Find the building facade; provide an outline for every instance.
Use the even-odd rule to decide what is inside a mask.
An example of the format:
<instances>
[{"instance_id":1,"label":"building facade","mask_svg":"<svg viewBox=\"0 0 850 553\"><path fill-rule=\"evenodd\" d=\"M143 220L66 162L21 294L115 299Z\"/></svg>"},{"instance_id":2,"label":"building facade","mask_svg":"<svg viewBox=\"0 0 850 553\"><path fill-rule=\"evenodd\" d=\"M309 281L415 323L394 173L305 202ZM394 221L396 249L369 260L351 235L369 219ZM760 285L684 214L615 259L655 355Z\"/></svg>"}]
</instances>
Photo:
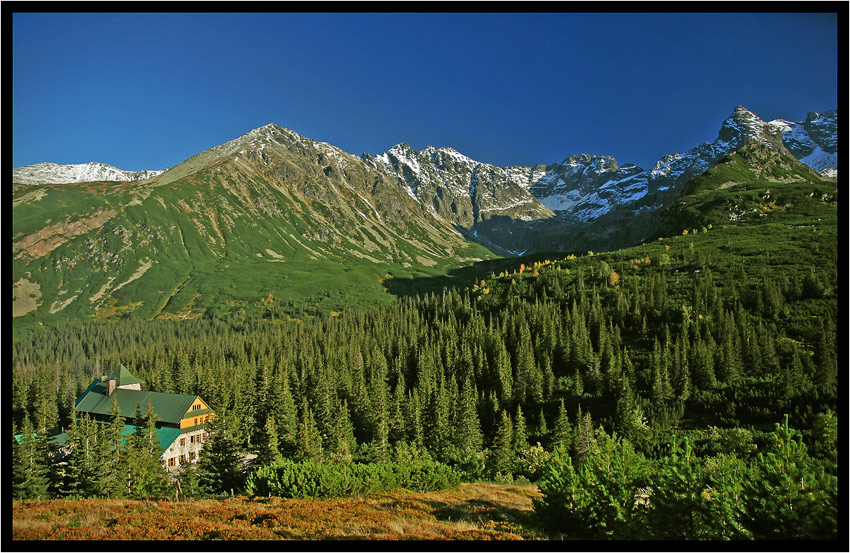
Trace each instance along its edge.
<instances>
[{"instance_id":1,"label":"building facade","mask_svg":"<svg viewBox=\"0 0 850 553\"><path fill-rule=\"evenodd\" d=\"M140 421L136 418L144 415L149 403L156 415L156 428L163 463L170 472L177 472L181 466L198 461L208 436L207 425L215 413L199 396L147 391L142 389L143 382L121 364L112 374L94 380L75 402L75 412L77 416L85 414L100 422L110 422L113 403L117 404L121 416L125 421L124 435L134 433Z\"/></svg>"}]
</instances>

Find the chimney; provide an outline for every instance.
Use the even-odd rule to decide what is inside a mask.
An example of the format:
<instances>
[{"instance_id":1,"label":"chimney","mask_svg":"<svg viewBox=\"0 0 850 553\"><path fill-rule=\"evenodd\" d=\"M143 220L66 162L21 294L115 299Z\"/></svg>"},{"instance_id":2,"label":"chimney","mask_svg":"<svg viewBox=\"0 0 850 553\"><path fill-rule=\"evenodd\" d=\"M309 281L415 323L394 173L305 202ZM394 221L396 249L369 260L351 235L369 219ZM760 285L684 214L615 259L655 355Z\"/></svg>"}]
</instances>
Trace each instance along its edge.
<instances>
[{"instance_id":1,"label":"chimney","mask_svg":"<svg viewBox=\"0 0 850 553\"><path fill-rule=\"evenodd\" d=\"M116 381L113 379L111 379L107 381L107 395L111 397L111 395L115 389L116 385Z\"/></svg>"}]
</instances>

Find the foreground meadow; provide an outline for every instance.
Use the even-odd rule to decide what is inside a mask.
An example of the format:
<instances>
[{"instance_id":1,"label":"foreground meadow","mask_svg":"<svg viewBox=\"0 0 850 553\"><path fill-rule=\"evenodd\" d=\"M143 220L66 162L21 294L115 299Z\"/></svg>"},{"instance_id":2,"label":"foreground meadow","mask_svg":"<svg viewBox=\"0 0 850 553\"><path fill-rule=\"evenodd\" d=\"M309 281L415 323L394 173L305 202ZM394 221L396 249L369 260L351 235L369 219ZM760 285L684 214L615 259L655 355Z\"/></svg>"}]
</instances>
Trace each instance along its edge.
<instances>
[{"instance_id":1,"label":"foreground meadow","mask_svg":"<svg viewBox=\"0 0 850 553\"><path fill-rule=\"evenodd\" d=\"M401 490L349 498L302 500L239 497L220 500L208 499L183 502L161 501L101 500L97 499L25 501L13 503L12 540L307 540L330 539L409 540L516 540L545 538L533 520L532 499L538 495L537 487L531 485L461 484L457 489L425 493L417 493Z\"/></svg>"}]
</instances>

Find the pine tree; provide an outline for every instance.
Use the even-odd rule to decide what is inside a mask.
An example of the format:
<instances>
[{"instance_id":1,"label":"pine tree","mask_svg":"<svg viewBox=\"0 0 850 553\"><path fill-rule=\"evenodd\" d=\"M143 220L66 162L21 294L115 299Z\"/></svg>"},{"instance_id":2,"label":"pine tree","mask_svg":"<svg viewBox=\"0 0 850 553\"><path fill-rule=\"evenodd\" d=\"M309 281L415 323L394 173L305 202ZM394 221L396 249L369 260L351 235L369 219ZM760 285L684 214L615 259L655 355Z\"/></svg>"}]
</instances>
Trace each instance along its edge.
<instances>
[{"instance_id":1,"label":"pine tree","mask_svg":"<svg viewBox=\"0 0 850 553\"><path fill-rule=\"evenodd\" d=\"M494 442L488 458L488 463L491 475L494 479L509 478L512 476L512 468L514 460L513 437L513 426L510 415L506 411L502 411Z\"/></svg>"},{"instance_id":2,"label":"pine tree","mask_svg":"<svg viewBox=\"0 0 850 553\"><path fill-rule=\"evenodd\" d=\"M547 438L549 434L549 431L543 409L541 408L538 415L537 420L537 424L535 430L535 434L539 441L543 442L547 441Z\"/></svg>"},{"instance_id":3,"label":"pine tree","mask_svg":"<svg viewBox=\"0 0 850 553\"><path fill-rule=\"evenodd\" d=\"M127 492L127 482L129 470L129 463L126 444L122 434L125 424L124 419L121 415L117 400L114 396L110 412L111 423L103 429L101 441L101 453L104 463L104 469L101 475L99 487L103 494L109 498L120 498L125 496Z\"/></svg>"},{"instance_id":4,"label":"pine tree","mask_svg":"<svg viewBox=\"0 0 850 553\"><path fill-rule=\"evenodd\" d=\"M279 442L276 423L274 417L267 417L261 437L256 462L259 466L272 464L283 460L279 447Z\"/></svg>"},{"instance_id":5,"label":"pine tree","mask_svg":"<svg viewBox=\"0 0 850 553\"><path fill-rule=\"evenodd\" d=\"M243 487L246 476L245 467L242 456L239 451L239 444L237 428L238 422L234 414L222 406L208 424L208 437L203 449L201 457L198 463L198 477L201 485L201 489L204 493L216 495L234 493ZM314 424L315 435L319 438Z\"/></svg>"},{"instance_id":6,"label":"pine tree","mask_svg":"<svg viewBox=\"0 0 850 553\"><path fill-rule=\"evenodd\" d=\"M692 367L692 381L700 390L710 390L716 387L717 383L715 375L713 355L713 349L709 344L714 343L709 336L709 343L699 340L691 350L690 367Z\"/></svg>"},{"instance_id":7,"label":"pine tree","mask_svg":"<svg viewBox=\"0 0 850 553\"><path fill-rule=\"evenodd\" d=\"M690 371L688 363L686 340L683 333L680 333L678 338L673 347L671 374L671 384L673 388L673 392L676 399L683 402L688 400L691 394L691 382Z\"/></svg>"},{"instance_id":8,"label":"pine tree","mask_svg":"<svg viewBox=\"0 0 850 553\"><path fill-rule=\"evenodd\" d=\"M357 448L357 444L349 413L347 402L343 400L337 404L335 420L334 437L334 441L329 444L330 453L330 457L332 461L344 463L350 463L353 458L353 454Z\"/></svg>"},{"instance_id":9,"label":"pine tree","mask_svg":"<svg viewBox=\"0 0 850 553\"><path fill-rule=\"evenodd\" d=\"M47 440L46 434L37 435L28 417L25 416L24 423L21 429L21 441L15 440L13 444L12 489L14 499L46 499L48 494L48 472L49 460L43 456L44 449L40 447L38 442Z\"/></svg>"},{"instance_id":10,"label":"pine tree","mask_svg":"<svg viewBox=\"0 0 850 553\"><path fill-rule=\"evenodd\" d=\"M836 332L834 322L830 316L825 323L821 322L817 336L816 357L816 371L814 380L817 387L821 392L823 397L832 398L836 397L838 376L837 369L836 353L837 349L835 343Z\"/></svg>"},{"instance_id":11,"label":"pine tree","mask_svg":"<svg viewBox=\"0 0 850 553\"><path fill-rule=\"evenodd\" d=\"M375 431L375 435L371 443L370 452L371 461L376 462L385 462L390 460L390 453L388 415L385 396L380 395L376 398Z\"/></svg>"},{"instance_id":12,"label":"pine tree","mask_svg":"<svg viewBox=\"0 0 850 553\"><path fill-rule=\"evenodd\" d=\"M595 443L593 426L590 412L583 414L580 406L579 406L574 429L572 456L576 466L581 466L586 462L593 449Z\"/></svg>"},{"instance_id":13,"label":"pine tree","mask_svg":"<svg viewBox=\"0 0 850 553\"><path fill-rule=\"evenodd\" d=\"M278 423L279 432L280 448L282 452L289 456L294 454L296 442L296 436L298 428L298 417L297 410L293 396L290 390L288 376L284 373L282 377L275 383L275 390L278 386L277 382L281 382L279 390L280 419L275 419Z\"/></svg>"},{"instance_id":14,"label":"pine tree","mask_svg":"<svg viewBox=\"0 0 850 553\"><path fill-rule=\"evenodd\" d=\"M477 393L470 379L465 381L461 392L454 422L455 431L452 438L453 445L463 451L477 453L482 449L482 435L476 402L477 398Z\"/></svg>"},{"instance_id":15,"label":"pine tree","mask_svg":"<svg viewBox=\"0 0 850 553\"><path fill-rule=\"evenodd\" d=\"M450 443L451 404L447 387L444 383L441 376L438 386L427 405L427 417L425 421L425 442L427 447L437 458L441 460L445 449Z\"/></svg>"},{"instance_id":16,"label":"pine tree","mask_svg":"<svg viewBox=\"0 0 850 553\"><path fill-rule=\"evenodd\" d=\"M84 414L78 419L73 417L68 432L66 446L68 453L65 459L66 464L61 495L72 497L94 497L97 493L97 487L100 470L97 455L97 436L94 424L88 415Z\"/></svg>"},{"instance_id":17,"label":"pine tree","mask_svg":"<svg viewBox=\"0 0 850 553\"><path fill-rule=\"evenodd\" d=\"M560 446L565 447L568 451L571 449L573 432L570 424L569 417L562 398L560 400L558 412L552 432L550 450Z\"/></svg>"},{"instance_id":18,"label":"pine tree","mask_svg":"<svg viewBox=\"0 0 850 553\"><path fill-rule=\"evenodd\" d=\"M513 370L511 365L510 356L502 340L498 337L494 337L493 341L497 347L495 361L497 380L497 389L499 401L503 404L509 403L513 397Z\"/></svg>"},{"instance_id":19,"label":"pine tree","mask_svg":"<svg viewBox=\"0 0 850 553\"><path fill-rule=\"evenodd\" d=\"M521 406L517 405L513 421L513 432L512 445L514 452L518 454L519 452L529 448L527 429L526 421Z\"/></svg>"},{"instance_id":20,"label":"pine tree","mask_svg":"<svg viewBox=\"0 0 850 553\"><path fill-rule=\"evenodd\" d=\"M144 415L139 417L140 405L136 409L136 427L131 439L128 444L128 456L130 489L129 493L131 497L138 499L149 497L168 497L171 493L171 487L170 478L161 460L161 452L159 439L156 427L157 416L151 403L148 402Z\"/></svg>"},{"instance_id":21,"label":"pine tree","mask_svg":"<svg viewBox=\"0 0 850 553\"><path fill-rule=\"evenodd\" d=\"M651 398L656 402L661 403L673 397L673 389L670 381L668 367L668 361L669 357L666 344L661 346L656 338L650 358L651 392Z\"/></svg>"},{"instance_id":22,"label":"pine tree","mask_svg":"<svg viewBox=\"0 0 850 553\"><path fill-rule=\"evenodd\" d=\"M317 428L313 414L305 398L302 402L302 406L298 426L296 437L296 446L294 456L295 460L300 461L308 460L317 461L321 460L323 456L323 448L322 437Z\"/></svg>"},{"instance_id":23,"label":"pine tree","mask_svg":"<svg viewBox=\"0 0 850 553\"><path fill-rule=\"evenodd\" d=\"M408 400L406 403L406 421L408 441L414 449L421 451L425 450L425 443L424 428L422 420L423 414L423 409L420 398L418 388L414 388L409 394Z\"/></svg>"},{"instance_id":24,"label":"pine tree","mask_svg":"<svg viewBox=\"0 0 850 553\"><path fill-rule=\"evenodd\" d=\"M406 431L406 426L404 412L404 407L406 390L405 379L400 367L397 367L395 388L394 386L389 411L389 440L394 443L405 439Z\"/></svg>"}]
</instances>

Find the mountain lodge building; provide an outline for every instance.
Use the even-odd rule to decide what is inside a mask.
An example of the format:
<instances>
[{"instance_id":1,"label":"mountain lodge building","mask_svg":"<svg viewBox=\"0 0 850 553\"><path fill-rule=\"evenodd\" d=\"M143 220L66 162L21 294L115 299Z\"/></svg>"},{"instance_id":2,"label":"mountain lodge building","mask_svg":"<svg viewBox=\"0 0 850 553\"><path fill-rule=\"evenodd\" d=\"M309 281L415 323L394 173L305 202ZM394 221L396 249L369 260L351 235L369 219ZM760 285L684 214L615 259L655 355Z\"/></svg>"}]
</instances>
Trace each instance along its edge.
<instances>
[{"instance_id":1,"label":"mountain lodge building","mask_svg":"<svg viewBox=\"0 0 850 553\"><path fill-rule=\"evenodd\" d=\"M141 389L142 381L136 377L122 363L112 374L94 380L75 402L75 416L87 414L96 421L108 423L111 419L111 411L114 399L126 424L121 434L128 435L134 433L139 423L135 418L137 404L143 415L149 403L156 415L156 430L159 441L162 461L170 472L176 472L181 465L197 462L207 438L207 424L214 415L213 411L199 396L147 391Z\"/></svg>"}]
</instances>

